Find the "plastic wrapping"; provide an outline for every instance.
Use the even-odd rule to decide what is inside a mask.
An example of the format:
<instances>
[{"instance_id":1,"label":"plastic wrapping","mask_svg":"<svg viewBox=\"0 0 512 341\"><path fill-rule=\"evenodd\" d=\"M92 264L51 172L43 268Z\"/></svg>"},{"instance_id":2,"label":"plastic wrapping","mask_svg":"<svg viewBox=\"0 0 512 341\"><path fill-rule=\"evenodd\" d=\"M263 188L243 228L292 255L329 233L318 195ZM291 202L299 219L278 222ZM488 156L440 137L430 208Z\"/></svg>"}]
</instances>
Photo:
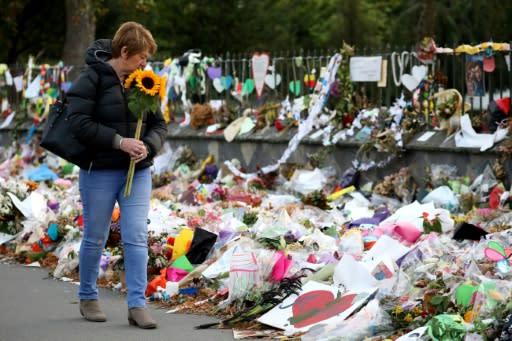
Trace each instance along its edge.
<instances>
[{"instance_id":1,"label":"plastic wrapping","mask_svg":"<svg viewBox=\"0 0 512 341\"><path fill-rule=\"evenodd\" d=\"M470 186L470 190L475 194L479 196L483 201L490 191L497 183L496 178L492 169L490 165L488 164L484 167L484 171L480 175L475 178L473 182Z\"/></svg>"},{"instance_id":2,"label":"plastic wrapping","mask_svg":"<svg viewBox=\"0 0 512 341\"><path fill-rule=\"evenodd\" d=\"M422 203L427 203L432 202L438 207L444 208L450 211L454 212L458 210L459 206L459 201L457 197L450 187L446 186L440 186L435 189L428 194L422 199Z\"/></svg>"},{"instance_id":3,"label":"plastic wrapping","mask_svg":"<svg viewBox=\"0 0 512 341\"><path fill-rule=\"evenodd\" d=\"M351 229L342 235L340 239L338 244L339 250L345 253L362 256L364 250L363 237L361 231L357 229Z\"/></svg>"},{"instance_id":4,"label":"plastic wrapping","mask_svg":"<svg viewBox=\"0 0 512 341\"><path fill-rule=\"evenodd\" d=\"M455 166L444 164L434 164L430 166L431 172L431 177L432 175L431 181L433 186L436 187L446 185L449 179L450 180L457 177L457 167Z\"/></svg>"},{"instance_id":5,"label":"plastic wrapping","mask_svg":"<svg viewBox=\"0 0 512 341\"><path fill-rule=\"evenodd\" d=\"M224 304L226 304L246 297L256 289L262 288L265 285L270 286L265 280L270 276L274 263L274 254L271 250L245 248L238 246L233 251L230 262L228 286L229 295Z\"/></svg>"},{"instance_id":6,"label":"plastic wrapping","mask_svg":"<svg viewBox=\"0 0 512 341\"><path fill-rule=\"evenodd\" d=\"M307 194L317 190L321 190L327 184L328 178L327 173L320 169L316 168L312 171L308 170L296 170L288 183L286 187L303 195L307 195Z\"/></svg>"}]
</instances>

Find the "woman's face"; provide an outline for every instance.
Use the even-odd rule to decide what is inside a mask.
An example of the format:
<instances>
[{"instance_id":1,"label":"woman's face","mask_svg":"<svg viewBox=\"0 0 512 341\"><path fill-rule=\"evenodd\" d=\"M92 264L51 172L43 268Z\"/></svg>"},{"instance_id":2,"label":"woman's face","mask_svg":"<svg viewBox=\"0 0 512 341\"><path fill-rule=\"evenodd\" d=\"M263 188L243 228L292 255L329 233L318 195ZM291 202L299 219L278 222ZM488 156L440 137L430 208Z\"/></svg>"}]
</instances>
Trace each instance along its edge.
<instances>
[{"instance_id":1,"label":"woman's face","mask_svg":"<svg viewBox=\"0 0 512 341\"><path fill-rule=\"evenodd\" d=\"M128 56L127 52L126 47L123 47L121 51L122 58L124 63L123 67L124 71L128 74L132 73L135 69L144 68L149 57L150 56L148 51L144 51Z\"/></svg>"}]
</instances>

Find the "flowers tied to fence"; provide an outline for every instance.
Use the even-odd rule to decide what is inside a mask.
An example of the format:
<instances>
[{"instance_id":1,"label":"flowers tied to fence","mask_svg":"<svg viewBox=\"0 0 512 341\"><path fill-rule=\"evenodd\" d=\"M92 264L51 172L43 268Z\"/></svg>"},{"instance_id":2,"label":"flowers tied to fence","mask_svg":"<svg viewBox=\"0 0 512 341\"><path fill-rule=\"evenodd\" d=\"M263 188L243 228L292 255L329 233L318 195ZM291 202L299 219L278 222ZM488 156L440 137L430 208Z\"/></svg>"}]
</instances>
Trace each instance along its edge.
<instances>
[{"instance_id":1,"label":"flowers tied to fence","mask_svg":"<svg viewBox=\"0 0 512 341\"><path fill-rule=\"evenodd\" d=\"M128 99L128 108L137 118L137 124L134 139L140 139L143 117L145 112L155 113L158 109L160 100L165 94L165 84L166 78L157 76L152 70L143 70L137 69L128 76L124 83ZM127 177L127 182L125 188L124 196L127 197L131 194L131 190L135 168L135 161L131 159Z\"/></svg>"}]
</instances>

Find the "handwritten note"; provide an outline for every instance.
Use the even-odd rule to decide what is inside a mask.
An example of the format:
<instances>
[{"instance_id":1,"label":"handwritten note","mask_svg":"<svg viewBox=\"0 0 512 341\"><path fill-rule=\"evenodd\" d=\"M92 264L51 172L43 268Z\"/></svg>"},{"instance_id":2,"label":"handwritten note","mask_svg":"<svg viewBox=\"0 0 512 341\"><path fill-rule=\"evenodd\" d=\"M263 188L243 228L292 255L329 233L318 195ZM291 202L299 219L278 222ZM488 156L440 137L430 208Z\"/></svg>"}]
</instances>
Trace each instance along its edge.
<instances>
[{"instance_id":1,"label":"handwritten note","mask_svg":"<svg viewBox=\"0 0 512 341\"><path fill-rule=\"evenodd\" d=\"M350 60L350 76L352 81L357 82L379 82L381 79L382 56L375 56L373 57L352 57Z\"/></svg>"}]
</instances>

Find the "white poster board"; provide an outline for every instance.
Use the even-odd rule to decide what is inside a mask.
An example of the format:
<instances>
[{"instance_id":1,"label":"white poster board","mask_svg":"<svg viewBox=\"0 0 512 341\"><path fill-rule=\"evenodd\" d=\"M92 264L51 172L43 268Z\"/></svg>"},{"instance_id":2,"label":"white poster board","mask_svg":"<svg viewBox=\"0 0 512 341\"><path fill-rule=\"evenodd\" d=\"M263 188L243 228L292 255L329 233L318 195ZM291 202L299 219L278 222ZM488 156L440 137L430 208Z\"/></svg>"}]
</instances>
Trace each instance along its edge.
<instances>
[{"instance_id":1,"label":"white poster board","mask_svg":"<svg viewBox=\"0 0 512 341\"><path fill-rule=\"evenodd\" d=\"M295 333L308 331L312 326L320 323L325 324L335 324L347 318L357 309L368 302L372 295L377 289L375 288L368 290L357 292L343 292L335 287L318 282L312 281L308 281L303 287L299 295L291 295L278 305L259 318L258 321L264 324Z\"/></svg>"},{"instance_id":2,"label":"white poster board","mask_svg":"<svg viewBox=\"0 0 512 341\"><path fill-rule=\"evenodd\" d=\"M375 56L371 57L352 57L350 60L350 77L353 82L379 82L381 79L382 56Z\"/></svg>"}]
</instances>

